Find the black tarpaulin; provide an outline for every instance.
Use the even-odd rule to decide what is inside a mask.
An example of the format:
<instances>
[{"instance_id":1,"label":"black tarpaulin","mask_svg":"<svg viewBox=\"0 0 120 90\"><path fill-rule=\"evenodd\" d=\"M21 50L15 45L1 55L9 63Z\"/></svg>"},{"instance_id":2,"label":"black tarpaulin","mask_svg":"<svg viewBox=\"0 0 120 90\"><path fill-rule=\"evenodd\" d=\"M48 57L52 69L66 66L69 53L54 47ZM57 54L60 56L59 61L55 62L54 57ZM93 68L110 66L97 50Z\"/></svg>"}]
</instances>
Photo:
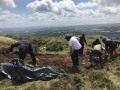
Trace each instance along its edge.
<instances>
[{"instance_id":1,"label":"black tarpaulin","mask_svg":"<svg viewBox=\"0 0 120 90\"><path fill-rule=\"evenodd\" d=\"M59 73L51 68L52 67L43 67L41 68L33 67L22 65L21 61L17 59L15 59L7 63L1 63L0 66L0 73L6 76L10 79L18 80L22 81L37 80L43 80L47 81L45 80L50 80L56 78L61 74Z\"/></svg>"}]
</instances>

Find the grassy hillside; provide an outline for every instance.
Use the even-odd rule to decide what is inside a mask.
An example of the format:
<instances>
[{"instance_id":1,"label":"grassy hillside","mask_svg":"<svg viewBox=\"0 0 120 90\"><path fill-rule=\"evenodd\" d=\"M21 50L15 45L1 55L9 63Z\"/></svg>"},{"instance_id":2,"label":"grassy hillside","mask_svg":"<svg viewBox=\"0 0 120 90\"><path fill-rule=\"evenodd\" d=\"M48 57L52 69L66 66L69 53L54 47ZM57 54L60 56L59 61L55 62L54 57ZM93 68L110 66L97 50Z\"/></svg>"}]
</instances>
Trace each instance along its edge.
<instances>
[{"instance_id":1,"label":"grassy hillside","mask_svg":"<svg viewBox=\"0 0 120 90\"><path fill-rule=\"evenodd\" d=\"M48 81L35 81L23 83L21 83L17 81L6 79L6 77L4 77L0 76L0 90L120 90L120 56L118 56L113 60L107 60L109 61L105 64L105 68L103 69L98 68L97 65L92 68L88 69L86 69L82 68L80 73L71 73L66 70L65 72L64 70L64 75L52 80ZM40 53L49 53L53 54L54 53L61 54L66 57L66 56L68 53L68 47L67 43L64 39L64 37L38 37L32 36L34 37L26 36L22 36L24 37L18 36L0 36L0 42L1 46L4 45L10 46L8 45L12 43L17 41L16 40L26 39L30 40L33 44L35 50L35 47L39 47L37 52ZM95 35L93 36L87 36L87 38L86 38L88 43L86 47L85 45L85 50L91 47L91 44L93 40L100 37L99 35ZM46 51L41 48L45 46L47 47L47 45L50 46L49 43L52 44L50 48L55 48L53 47L59 48L56 50L50 50ZM40 58L38 56L39 62L41 64L45 62L46 61L41 59L43 59L41 55ZM45 58L47 59L49 64L50 59L56 58L55 59L56 61L60 61L60 58L56 59L58 58L52 57L54 58ZM61 65L61 68L63 64L67 65L71 63L60 62L62 63L57 63ZM52 63L51 61L51 66L53 65L57 68L56 62L54 65L54 60ZM55 42L59 43L57 45L50 42ZM62 49L63 47L62 51L59 47L62 46L63 46ZM7 56L5 53L5 57ZM80 59L81 60L82 60L81 56ZM4 54L0 54L3 55L4 57ZM55 46L60 46L58 47ZM120 48L119 51L120 53ZM85 60L87 59L86 57ZM81 66L84 67L86 66ZM85 73L82 73L83 72Z\"/></svg>"},{"instance_id":2,"label":"grassy hillside","mask_svg":"<svg viewBox=\"0 0 120 90\"><path fill-rule=\"evenodd\" d=\"M0 36L0 48L2 48L6 47L11 44L17 41L13 39L8 37L2 36Z\"/></svg>"},{"instance_id":3,"label":"grassy hillside","mask_svg":"<svg viewBox=\"0 0 120 90\"><path fill-rule=\"evenodd\" d=\"M89 73L87 75L83 76L82 75L78 73L79 74L67 74L64 76L57 79L56 79L49 81L35 81L23 83L20 83L16 81L12 81L8 79L1 77L0 80L0 90L119 90L120 88L120 60L119 60L120 58L116 58L116 60L109 63L108 63L109 65L104 68L106 69L100 70L96 70L94 69L89 71Z\"/></svg>"}]
</instances>

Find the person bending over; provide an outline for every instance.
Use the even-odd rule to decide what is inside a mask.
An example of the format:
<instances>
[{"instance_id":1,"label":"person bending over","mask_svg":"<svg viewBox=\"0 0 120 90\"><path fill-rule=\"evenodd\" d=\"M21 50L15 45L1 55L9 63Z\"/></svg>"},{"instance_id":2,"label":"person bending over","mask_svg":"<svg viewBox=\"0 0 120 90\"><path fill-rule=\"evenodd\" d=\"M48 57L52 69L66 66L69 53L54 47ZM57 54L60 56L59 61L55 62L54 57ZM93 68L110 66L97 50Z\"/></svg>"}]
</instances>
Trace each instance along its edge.
<instances>
[{"instance_id":1,"label":"person bending over","mask_svg":"<svg viewBox=\"0 0 120 90\"><path fill-rule=\"evenodd\" d=\"M113 59L114 57L113 52L117 47L117 43L115 42L116 41L108 40L104 38L103 40L102 38L102 40L105 45L105 49L110 55L110 59Z\"/></svg>"},{"instance_id":2,"label":"person bending over","mask_svg":"<svg viewBox=\"0 0 120 90\"><path fill-rule=\"evenodd\" d=\"M72 36L66 36L65 38L68 42L70 50L70 55L72 60L73 68L78 68L79 64L78 55L80 52L82 47L77 38L78 37Z\"/></svg>"},{"instance_id":3,"label":"person bending over","mask_svg":"<svg viewBox=\"0 0 120 90\"><path fill-rule=\"evenodd\" d=\"M103 56L102 52L104 49L101 44L98 44L94 45L93 49L89 51L90 58L91 66L93 62L93 58L91 58L95 55L97 55L97 57L99 57L101 68L103 68L103 63L102 54Z\"/></svg>"},{"instance_id":4,"label":"person bending over","mask_svg":"<svg viewBox=\"0 0 120 90\"><path fill-rule=\"evenodd\" d=\"M34 54L33 51L31 42L27 40L21 40L11 45L10 50L10 54L11 54L14 48L17 47L19 50L19 59L24 60L27 54L28 53L29 53L32 59L32 63L35 67L36 63L36 59Z\"/></svg>"}]
</instances>

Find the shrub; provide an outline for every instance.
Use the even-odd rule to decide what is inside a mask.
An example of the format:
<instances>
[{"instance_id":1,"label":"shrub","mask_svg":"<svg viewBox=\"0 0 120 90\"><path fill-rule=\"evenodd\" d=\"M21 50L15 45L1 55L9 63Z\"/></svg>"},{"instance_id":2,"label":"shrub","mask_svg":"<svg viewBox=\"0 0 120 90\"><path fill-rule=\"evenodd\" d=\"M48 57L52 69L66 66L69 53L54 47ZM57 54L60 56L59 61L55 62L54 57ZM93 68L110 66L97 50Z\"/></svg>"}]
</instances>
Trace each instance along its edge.
<instances>
[{"instance_id":1,"label":"shrub","mask_svg":"<svg viewBox=\"0 0 120 90\"><path fill-rule=\"evenodd\" d=\"M47 43L46 48L47 51L62 51L64 46L62 41L52 40L51 41Z\"/></svg>"}]
</instances>

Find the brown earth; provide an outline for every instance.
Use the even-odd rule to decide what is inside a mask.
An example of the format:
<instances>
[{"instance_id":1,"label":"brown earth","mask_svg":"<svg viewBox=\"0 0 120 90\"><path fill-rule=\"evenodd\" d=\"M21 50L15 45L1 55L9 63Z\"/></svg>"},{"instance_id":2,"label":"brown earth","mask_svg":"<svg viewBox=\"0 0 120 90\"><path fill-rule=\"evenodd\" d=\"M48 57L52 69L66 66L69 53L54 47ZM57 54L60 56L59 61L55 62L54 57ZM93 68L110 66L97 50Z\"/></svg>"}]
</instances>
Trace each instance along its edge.
<instances>
[{"instance_id":1,"label":"brown earth","mask_svg":"<svg viewBox=\"0 0 120 90\"><path fill-rule=\"evenodd\" d=\"M52 54L36 54L36 57L38 62L37 63L37 67L42 67L49 66L60 72L67 73L76 73L72 68L72 63L70 57L69 57L66 55ZM13 60L13 59L18 57L18 54L17 53L10 55L9 54L0 52L0 63L7 62ZM77 73L81 73L82 72L83 74L83 71L86 73L85 65L81 65L81 63L79 69L81 71L77 71ZM28 53L24 61L25 63L26 64L31 61L31 57L29 55ZM83 58L86 59L88 58L85 56L84 57L80 57L79 59L80 61L79 60L80 64L82 59L83 61Z\"/></svg>"},{"instance_id":2,"label":"brown earth","mask_svg":"<svg viewBox=\"0 0 120 90\"><path fill-rule=\"evenodd\" d=\"M88 67L90 64L88 61L89 56L88 55L80 56L79 55L79 60L80 64L78 70L73 69L72 66L72 62L70 58L70 57L67 56L67 55L51 54L36 54L37 62L38 60L37 65L37 67L44 67L49 66L53 68L59 72L66 73L80 73L82 75L86 75L88 73L89 69L85 67ZM18 57L18 53L17 53L10 55L7 53L0 52L0 63L7 62L13 60L13 59ZM28 53L27 56L24 61L25 63L26 64L30 62L31 60L31 58Z\"/></svg>"}]
</instances>

